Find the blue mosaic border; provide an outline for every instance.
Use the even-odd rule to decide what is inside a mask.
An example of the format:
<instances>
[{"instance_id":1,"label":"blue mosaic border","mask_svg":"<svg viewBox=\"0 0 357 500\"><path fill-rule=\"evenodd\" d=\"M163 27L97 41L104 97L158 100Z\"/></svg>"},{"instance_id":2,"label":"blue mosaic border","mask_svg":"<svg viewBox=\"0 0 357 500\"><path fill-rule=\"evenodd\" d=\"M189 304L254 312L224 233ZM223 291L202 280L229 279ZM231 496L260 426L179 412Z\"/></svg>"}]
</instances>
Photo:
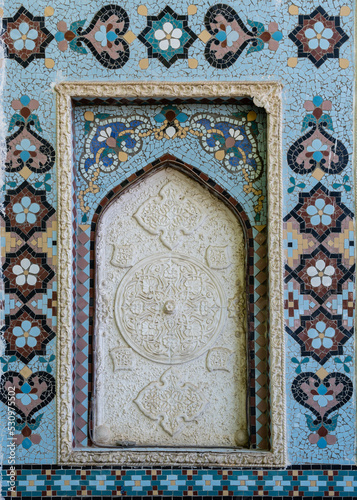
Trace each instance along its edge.
<instances>
[{"instance_id":1,"label":"blue mosaic border","mask_svg":"<svg viewBox=\"0 0 357 500\"><path fill-rule=\"evenodd\" d=\"M328 466L310 466L294 467L283 470L247 470L241 469L237 470L207 469L200 470L180 469L122 469L118 467L105 468L91 467L83 467L79 469L73 469L66 467L49 467L27 466L16 468L16 479L15 494L9 493L8 498L51 497L76 498L83 497L108 498L117 496L136 497L179 497L188 496L208 498L219 498L226 496L237 498L292 498L345 497L356 498L357 484L357 467L343 466L332 468ZM4 487L3 494L7 493L7 475L12 472L7 466L3 471Z\"/></svg>"}]
</instances>

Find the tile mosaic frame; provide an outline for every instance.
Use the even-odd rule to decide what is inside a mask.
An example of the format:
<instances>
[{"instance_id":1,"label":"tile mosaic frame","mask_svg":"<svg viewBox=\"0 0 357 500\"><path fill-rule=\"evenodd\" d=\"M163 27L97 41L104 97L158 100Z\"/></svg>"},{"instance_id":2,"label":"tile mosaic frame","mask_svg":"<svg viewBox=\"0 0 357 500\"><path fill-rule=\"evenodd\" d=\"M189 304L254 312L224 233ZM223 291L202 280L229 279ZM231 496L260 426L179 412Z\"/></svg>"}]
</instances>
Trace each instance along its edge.
<instances>
[{"instance_id":1,"label":"tile mosaic frame","mask_svg":"<svg viewBox=\"0 0 357 500\"><path fill-rule=\"evenodd\" d=\"M263 82L161 83L157 82L143 83L120 83L62 82L55 87L57 94L57 140L61 147L58 151L59 209L60 230L59 235L59 316L57 382L58 400L57 404L58 420L58 462L69 464L93 463L146 464L165 464L224 465L243 466L260 465L281 467L286 465L285 384L284 367L283 286L282 210L282 145L281 132L282 110L281 96L282 86L279 82ZM175 452L163 451L116 451L85 449L78 450L73 447L72 438L72 241L72 100L77 98L114 98L119 96L143 99L150 97L161 98L177 97L183 98L246 97L253 98L254 104L265 109L268 116L268 145L267 166L268 188L268 221L270 230L268 239L270 279L270 358L271 450L267 452L259 451L210 452L182 451Z\"/></svg>"}]
</instances>

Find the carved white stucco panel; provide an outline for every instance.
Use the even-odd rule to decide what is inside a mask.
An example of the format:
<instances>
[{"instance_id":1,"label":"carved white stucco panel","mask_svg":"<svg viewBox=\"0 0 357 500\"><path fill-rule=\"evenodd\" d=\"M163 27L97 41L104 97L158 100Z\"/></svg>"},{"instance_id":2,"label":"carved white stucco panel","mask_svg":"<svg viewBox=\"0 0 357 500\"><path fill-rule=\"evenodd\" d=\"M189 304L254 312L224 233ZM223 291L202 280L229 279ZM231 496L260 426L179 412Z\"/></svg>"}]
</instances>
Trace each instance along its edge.
<instances>
[{"instance_id":1,"label":"carved white stucco panel","mask_svg":"<svg viewBox=\"0 0 357 500\"><path fill-rule=\"evenodd\" d=\"M243 231L235 215L219 200L206 189L186 175L171 168L166 168L142 180L117 199L112 202L100 219L96 244L98 314L96 320L96 424L101 431L104 426L110 430L111 444L129 440L141 445L169 445L236 446L235 437L238 430L246 427L246 339L238 333L246 323L246 310L241 309L234 319L229 316L228 299L233 299L245 284L245 256ZM113 260L113 248L129 248L129 241L137 257L137 262L129 269L117 265ZM121 369L113 369L107 357L117 355L130 347L134 367L129 374ZM233 353L233 366L231 370L226 368L224 359L206 362L207 354L211 348L219 349L215 353Z\"/></svg>"}]
</instances>

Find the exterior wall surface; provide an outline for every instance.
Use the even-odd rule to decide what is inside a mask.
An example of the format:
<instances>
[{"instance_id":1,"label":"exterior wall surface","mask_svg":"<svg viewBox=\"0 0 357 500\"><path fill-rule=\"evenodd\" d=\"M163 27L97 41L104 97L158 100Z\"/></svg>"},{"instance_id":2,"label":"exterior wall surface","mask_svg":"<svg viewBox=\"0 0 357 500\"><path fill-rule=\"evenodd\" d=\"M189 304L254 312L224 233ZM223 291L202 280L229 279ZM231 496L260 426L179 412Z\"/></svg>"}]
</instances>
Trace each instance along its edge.
<instances>
[{"instance_id":1,"label":"exterior wall surface","mask_svg":"<svg viewBox=\"0 0 357 500\"><path fill-rule=\"evenodd\" d=\"M0 420L4 424L1 436L3 451L3 495L16 498L28 496L203 496L282 497L355 496L357 482L354 356L355 266L353 141L354 121L354 4L336 0L316 1L256 0L219 4L204 0L194 3L176 0L166 5L126 0L120 4L92 0L72 1L13 0L4 7L2 36L7 56L3 105L7 123L1 243L4 281L4 328L5 350L1 357ZM69 467L57 465L56 416L56 375L57 284L57 185L56 154L62 146L56 143L56 83L74 81L141 82L246 82L278 82L282 84L283 118L282 137L285 270L284 293L287 449L288 467L283 470L161 468L97 467ZM168 152L192 165L193 139L165 137L155 151L140 153L140 167L121 156L123 179ZM266 204L264 183L248 183L247 208L256 239L266 234L265 216L253 207ZM84 251L88 253L91 218L99 201L112 185L106 177L95 205L87 212L78 204L79 237ZM83 100L74 117L79 137L98 113L105 113L105 105ZM86 375L79 375L77 399L83 413L77 415L74 432L77 445L86 445L85 425L89 414L80 384L87 384ZM210 160L207 150L204 157L213 170L220 168L227 151ZM152 121L169 104L148 102ZM76 361L85 371L90 353L85 345ZM8 491L13 463L17 472L15 489ZM13 400L9 399L9 386L16 387ZM132 114L138 110L136 103L128 103ZM13 437L16 444L14 454L8 445ZM265 413L263 396L258 416ZM75 162L81 156L76 143ZM116 104L110 101L111 113L115 113ZM93 178L88 178L88 187L93 190ZM192 110L202 112L199 104Z\"/></svg>"}]
</instances>

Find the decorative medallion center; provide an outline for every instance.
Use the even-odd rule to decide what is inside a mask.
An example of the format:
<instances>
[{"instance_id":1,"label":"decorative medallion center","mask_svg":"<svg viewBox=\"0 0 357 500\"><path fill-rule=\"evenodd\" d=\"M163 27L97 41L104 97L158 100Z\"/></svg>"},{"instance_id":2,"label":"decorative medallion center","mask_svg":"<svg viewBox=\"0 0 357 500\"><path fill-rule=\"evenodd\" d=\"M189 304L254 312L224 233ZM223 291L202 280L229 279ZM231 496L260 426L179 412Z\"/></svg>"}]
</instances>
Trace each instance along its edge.
<instances>
[{"instance_id":1,"label":"decorative medallion center","mask_svg":"<svg viewBox=\"0 0 357 500\"><path fill-rule=\"evenodd\" d=\"M194 259L176 254L169 256L160 254L145 259L135 265L126 275L120 284L116 294L115 309L116 320L121 333L130 346L141 355L155 362L171 364L182 363L197 358L211 346L225 324L227 307L225 294L219 282L207 267Z\"/></svg>"},{"instance_id":2,"label":"decorative medallion center","mask_svg":"<svg viewBox=\"0 0 357 500\"><path fill-rule=\"evenodd\" d=\"M151 197L142 205L134 216L140 225L151 234L160 234L160 241L167 247L172 250L179 244L184 234L190 234L201 225L205 218L198 204L183 195L180 186L176 186L173 182L169 182L161 190L158 196Z\"/></svg>"}]
</instances>

